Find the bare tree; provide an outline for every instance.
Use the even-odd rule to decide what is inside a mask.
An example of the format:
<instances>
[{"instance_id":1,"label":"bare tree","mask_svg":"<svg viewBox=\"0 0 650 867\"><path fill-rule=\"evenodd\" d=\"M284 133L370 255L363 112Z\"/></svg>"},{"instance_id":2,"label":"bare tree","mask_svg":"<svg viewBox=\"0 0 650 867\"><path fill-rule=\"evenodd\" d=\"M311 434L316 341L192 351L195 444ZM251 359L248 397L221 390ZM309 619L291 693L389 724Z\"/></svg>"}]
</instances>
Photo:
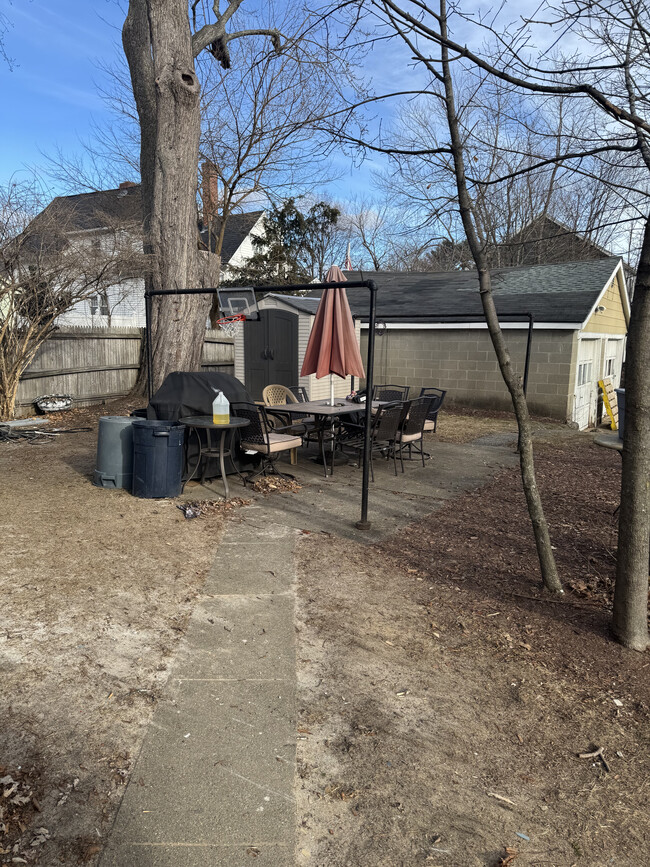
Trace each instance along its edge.
<instances>
[{"instance_id":1,"label":"bare tree","mask_svg":"<svg viewBox=\"0 0 650 867\"><path fill-rule=\"evenodd\" d=\"M526 171L555 163L571 163L579 173L583 159L608 154L630 170L631 181L617 186L631 193L630 210L618 222L642 218L644 228L628 337L626 380L626 415L616 588L614 603L613 629L615 637L629 647L642 651L649 645L647 620L650 486L650 277L650 223L646 193L648 185L639 190L634 176L639 169L650 170L650 121L647 116L650 97L650 18L646 0L617 0L608 4L578 0L556 5L544 3L534 24L548 23L554 38L570 35L579 48L571 58L554 60L547 49L532 56L531 21L511 30L501 22L486 24L484 18L466 19L489 31L499 46L495 57L454 40L448 30L444 1L439 11L418 0L377 0L372 4L379 15L404 39L419 62L435 76L429 60L432 47L449 70L450 62L462 63L473 69L478 79L485 77L542 99L565 97L584 101L601 121L580 132L562 150L526 167ZM458 162L459 142L453 145L459 192L468 185L486 183ZM448 108L451 77L442 71ZM460 202L461 210L472 211L469 203ZM472 228L463 213L463 222L471 233ZM503 183L505 176L486 182ZM450 116L450 131L455 124Z\"/></svg>"},{"instance_id":2,"label":"bare tree","mask_svg":"<svg viewBox=\"0 0 650 867\"><path fill-rule=\"evenodd\" d=\"M616 242L618 214L629 205L629 194L622 195L617 184L627 173L620 165L597 156L584 159L580 172L552 161L535 170L535 164L562 148L564 141L593 119L574 107L567 98L553 101L553 106L532 106L528 96L510 92L502 93L484 80L478 88L475 78L457 69L454 83L462 108L462 123L471 161L471 177L483 180L506 178L501 184L481 183L471 184L476 231L493 267L596 258L606 255L603 248ZM455 205L456 192L449 166L434 154L447 129L440 103L429 93L411 101L394 124L395 144L407 150L433 150L434 157L401 155L397 171L383 173L382 184L411 223L426 228L443 240L432 239L430 252L419 262L424 270L465 268L469 255L459 212Z\"/></svg>"},{"instance_id":3,"label":"bare tree","mask_svg":"<svg viewBox=\"0 0 650 867\"><path fill-rule=\"evenodd\" d=\"M21 376L33 359L38 349L53 331L60 316L76 305L103 294L145 267L142 255L124 232L118 230L106 236L101 251L85 239L71 239L67 222L68 213L56 207L56 201L40 213L37 192L31 184L11 182L0 194L0 420L13 418L17 390Z\"/></svg>"},{"instance_id":4,"label":"bare tree","mask_svg":"<svg viewBox=\"0 0 650 867\"><path fill-rule=\"evenodd\" d=\"M304 28L295 27L288 37L276 24L259 26L255 20L243 22L238 30L243 0L231 0L223 11L218 3L181 0L131 0L122 34L140 126L140 163L144 210L145 252L152 257L153 266L148 288L172 290L190 286L215 285L218 278L218 257L210 253L203 257L197 256L195 200L201 124L201 89L196 59L210 55L225 72L231 68L231 50L243 40L256 40L256 63L262 63L270 51L291 56L300 51L307 66L301 74L306 77L328 68L327 21L306 15ZM158 385L169 371L178 369L195 370L200 361L202 334L210 302L197 296L157 297L153 308L152 341L154 356L154 384ZM211 100L228 93L236 105L236 95L226 78L215 80ZM249 141L259 159L264 145L259 138L263 123ZM220 133L218 120L213 131L213 149L217 149ZM209 161L219 165L221 157L214 151ZM291 14L295 20L303 14L292 7ZM238 186L243 191L246 183L245 173ZM285 97L295 98L287 91Z\"/></svg>"},{"instance_id":5,"label":"bare tree","mask_svg":"<svg viewBox=\"0 0 650 867\"><path fill-rule=\"evenodd\" d=\"M363 269L368 261L373 270L380 271L390 257L392 247L392 240L401 224L396 213L384 198L383 202L378 196L373 197L365 195L352 200L342 217L342 224L348 224L352 249L353 267Z\"/></svg>"}]
</instances>

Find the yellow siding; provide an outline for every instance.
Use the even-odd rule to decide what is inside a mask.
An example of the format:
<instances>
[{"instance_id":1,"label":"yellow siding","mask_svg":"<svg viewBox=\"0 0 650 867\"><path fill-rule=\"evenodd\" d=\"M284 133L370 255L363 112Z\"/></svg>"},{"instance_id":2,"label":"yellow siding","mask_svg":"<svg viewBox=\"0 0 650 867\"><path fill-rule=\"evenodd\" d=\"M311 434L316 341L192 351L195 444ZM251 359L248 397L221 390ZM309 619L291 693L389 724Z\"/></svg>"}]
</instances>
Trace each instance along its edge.
<instances>
[{"instance_id":1,"label":"yellow siding","mask_svg":"<svg viewBox=\"0 0 650 867\"><path fill-rule=\"evenodd\" d=\"M582 331L588 333L623 335L627 332L619 282L619 278L616 274L598 304L607 308L604 312L594 311Z\"/></svg>"}]
</instances>

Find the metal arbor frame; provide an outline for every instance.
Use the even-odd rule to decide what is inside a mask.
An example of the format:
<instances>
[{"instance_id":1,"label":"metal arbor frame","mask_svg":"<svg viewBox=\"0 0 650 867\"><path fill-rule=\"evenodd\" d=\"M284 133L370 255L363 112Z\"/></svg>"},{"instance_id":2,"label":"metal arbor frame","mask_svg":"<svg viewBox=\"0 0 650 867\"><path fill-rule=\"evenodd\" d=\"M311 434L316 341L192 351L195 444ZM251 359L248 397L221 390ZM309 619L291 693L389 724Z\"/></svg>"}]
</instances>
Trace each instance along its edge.
<instances>
[{"instance_id":1,"label":"metal arbor frame","mask_svg":"<svg viewBox=\"0 0 650 867\"><path fill-rule=\"evenodd\" d=\"M275 286L251 287L257 292L290 291L312 291L316 288L328 289L337 288L364 288L370 291L369 328L366 368L366 395L372 395L373 384L377 288L375 282L371 280L358 281L332 282L320 284L313 283ZM219 291L215 288L189 288L174 290L150 290L145 292L146 343L148 396L150 400L153 393L152 371L151 312L152 298L158 296L189 295L214 295ZM370 468L370 448L372 421L371 407L372 401L367 398L365 410L361 513L360 519L356 524L357 529L370 530L371 524L368 520L368 503Z\"/></svg>"}]
</instances>

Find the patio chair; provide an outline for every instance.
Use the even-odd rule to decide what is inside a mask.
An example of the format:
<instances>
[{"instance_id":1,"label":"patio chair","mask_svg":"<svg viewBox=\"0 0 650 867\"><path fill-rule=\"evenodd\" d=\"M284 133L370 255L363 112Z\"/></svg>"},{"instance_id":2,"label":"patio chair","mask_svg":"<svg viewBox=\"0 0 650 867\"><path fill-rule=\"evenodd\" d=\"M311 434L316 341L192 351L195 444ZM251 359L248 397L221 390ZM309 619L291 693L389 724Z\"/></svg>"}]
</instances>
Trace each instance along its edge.
<instances>
[{"instance_id":1,"label":"patio chair","mask_svg":"<svg viewBox=\"0 0 650 867\"><path fill-rule=\"evenodd\" d=\"M378 408L373 418L371 433L370 452L370 460L371 478L374 483L373 453L379 452L385 455L387 460L393 457L395 475L397 475L396 452L396 441L401 423L408 410L408 401L382 405ZM357 452L359 467L364 446L364 436L361 432L357 440L347 441L343 444L344 448L350 448Z\"/></svg>"},{"instance_id":2,"label":"patio chair","mask_svg":"<svg viewBox=\"0 0 650 867\"><path fill-rule=\"evenodd\" d=\"M259 471L248 475L244 481L248 481L260 475L276 474L284 478L294 479L291 474L280 472L275 465L281 453L295 449L302 445L302 437L276 432L272 427L268 418L265 407L245 402L232 402L231 409L233 416L250 420L249 425L241 430L241 448L246 451L255 451L261 455L261 467Z\"/></svg>"},{"instance_id":3,"label":"patio chair","mask_svg":"<svg viewBox=\"0 0 650 867\"><path fill-rule=\"evenodd\" d=\"M428 412L427 421L425 425L425 431L436 431L437 427L437 421L438 413L443 403L446 394L446 390L434 387L421 388L420 397L426 396L430 396L434 398L429 408Z\"/></svg>"},{"instance_id":4,"label":"patio chair","mask_svg":"<svg viewBox=\"0 0 650 867\"><path fill-rule=\"evenodd\" d=\"M306 388L303 386L292 386L290 389L296 398L298 402L308 402L309 398L308 397Z\"/></svg>"},{"instance_id":5,"label":"patio chair","mask_svg":"<svg viewBox=\"0 0 650 867\"><path fill-rule=\"evenodd\" d=\"M404 473L403 452L408 445L409 459L412 460L412 450L414 446L421 457L423 467L425 459L431 457L423 448L423 437L426 426L430 404L436 399L432 397L422 396L407 402L408 406L402 418L395 444L396 449L399 453L401 468Z\"/></svg>"},{"instance_id":6,"label":"patio chair","mask_svg":"<svg viewBox=\"0 0 650 867\"><path fill-rule=\"evenodd\" d=\"M272 421L276 418L281 422L281 426L273 423L273 428L278 432L289 433L302 436L306 431L314 425L314 417L306 414L301 415L285 414L278 410L268 413ZM266 407L290 403L294 404L302 402L288 387L278 384L267 385L263 390L262 395Z\"/></svg>"},{"instance_id":7,"label":"patio chair","mask_svg":"<svg viewBox=\"0 0 650 867\"><path fill-rule=\"evenodd\" d=\"M408 399L410 387L390 384L376 385L373 387L372 398L373 401L404 401Z\"/></svg>"}]
</instances>

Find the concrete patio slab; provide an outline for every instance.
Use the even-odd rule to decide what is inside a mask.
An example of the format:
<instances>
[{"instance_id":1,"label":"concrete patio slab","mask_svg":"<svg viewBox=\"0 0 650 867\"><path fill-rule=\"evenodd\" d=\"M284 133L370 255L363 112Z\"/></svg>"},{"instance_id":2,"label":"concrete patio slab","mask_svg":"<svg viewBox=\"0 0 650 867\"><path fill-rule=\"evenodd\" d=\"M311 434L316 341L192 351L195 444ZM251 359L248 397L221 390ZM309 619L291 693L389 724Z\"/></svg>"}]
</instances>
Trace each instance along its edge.
<instances>
[{"instance_id":1,"label":"concrete patio slab","mask_svg":"<svg viewBox=\"0 0 650 867\"><path fill-rule=\"evenodd\" d=\"M290 468L303 488L297 493L275 493L267 497L234 488L233 493L255 501L232 515L179 651L163 699L154 714L101 861L101 867L244 867L251 864L285 867L295 864L294 837L296 824L294 790L296 740L295 713L295 546L302 533L324 532L370 544L435 511L456 495L480 487L500 469L518 463L512 446L476 444L462 446L432 442L427 446L433 455L424 468L415 460L395 477L392 466L377 460L369 502L370 532L355 528L360 513L361 471L351 466L336 466L334 476L324 480L321 467L302 456L298 466ZM186 491L188 499L214 499L219 483Z\"/></svg>"}]
</instances>

